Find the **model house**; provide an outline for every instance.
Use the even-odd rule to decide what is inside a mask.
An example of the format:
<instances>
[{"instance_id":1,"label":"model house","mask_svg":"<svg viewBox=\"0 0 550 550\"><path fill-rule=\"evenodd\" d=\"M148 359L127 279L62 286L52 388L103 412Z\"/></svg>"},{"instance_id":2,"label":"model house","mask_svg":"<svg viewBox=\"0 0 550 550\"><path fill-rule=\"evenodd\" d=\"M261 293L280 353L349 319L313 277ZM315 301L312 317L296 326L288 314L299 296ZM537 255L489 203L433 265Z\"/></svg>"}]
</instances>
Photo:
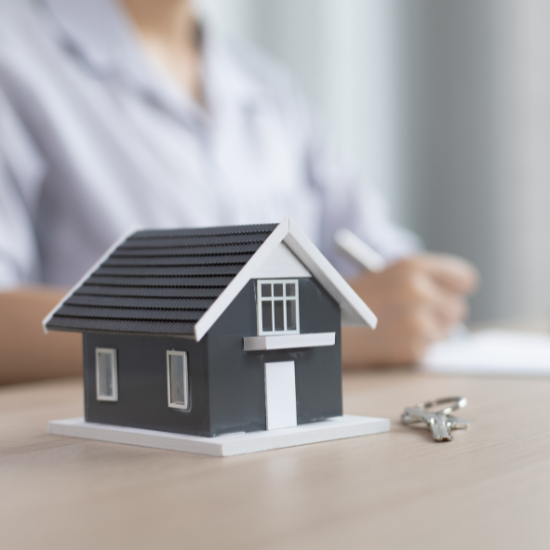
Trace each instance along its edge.
<instances>
[{"instance_id":1,"label":"model house","mask_svg":"<svg viewBox=\"0 0 550 550\"><path fill-rule=\"evenodd\" d=\"M286 428L342 415L341 325L376 326L376 317L292 220L288 218L278 225L258 225L135 232L115 245L44 321L46 330L83 332L85 411L86 422L212 437L222 434Z\"/></svg>"}]
</instances>

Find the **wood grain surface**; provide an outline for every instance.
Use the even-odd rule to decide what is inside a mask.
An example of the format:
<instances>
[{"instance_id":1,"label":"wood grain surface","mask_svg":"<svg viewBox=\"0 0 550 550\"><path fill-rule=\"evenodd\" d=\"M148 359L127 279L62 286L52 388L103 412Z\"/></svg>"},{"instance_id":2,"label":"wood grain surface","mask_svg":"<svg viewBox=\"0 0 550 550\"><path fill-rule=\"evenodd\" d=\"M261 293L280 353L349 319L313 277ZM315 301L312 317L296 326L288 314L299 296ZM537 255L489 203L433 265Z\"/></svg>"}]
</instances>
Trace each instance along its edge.
<instances>
[{"instance_id":1,"label":"wood grain surface","mask_svg":"<svg viewBox=\"0 0 550 550\"><path fill-rule=\"evenodd\" d=\"M83 415L81 381L66 380L0 388L0 547L7 549L149 549L166 548L199 549L407 549L550 549L550 379L524 379L440 377L403 370L349 374L344 379L345 413L389 417L393 423L390 433L228 458L217 458L46 435L46 420ZM398 420L403 407L423 400L455 394L467 395L471 403L461 414L472 422L471 430L455 432L453 443L433 443L428 431L401 426Z\"/></svg>"}]
</instances>

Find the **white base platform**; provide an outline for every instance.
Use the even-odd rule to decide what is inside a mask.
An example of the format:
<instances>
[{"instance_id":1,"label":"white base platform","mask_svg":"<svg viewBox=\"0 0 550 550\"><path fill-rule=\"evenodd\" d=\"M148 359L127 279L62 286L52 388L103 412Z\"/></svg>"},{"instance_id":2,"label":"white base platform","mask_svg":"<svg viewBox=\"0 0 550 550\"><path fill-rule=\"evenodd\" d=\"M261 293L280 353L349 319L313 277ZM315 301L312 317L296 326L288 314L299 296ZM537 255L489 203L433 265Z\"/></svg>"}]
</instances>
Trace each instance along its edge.
<instances>
[{"instance_id":1,"label":"white base platform","mask_svg":"<svg viewBox=\"0 0 550 550\"><path fill-rule=\"evenodd\" d=\"M101 424L86 422L82 417L48 422L47 431L52 434L170 450L218 456L229 456L282 448L386 432L390 429L390 419L345 415L323 421L300 425L296 427L267 431L228 434L212 438Z\"/></svg>"}]
</instances>

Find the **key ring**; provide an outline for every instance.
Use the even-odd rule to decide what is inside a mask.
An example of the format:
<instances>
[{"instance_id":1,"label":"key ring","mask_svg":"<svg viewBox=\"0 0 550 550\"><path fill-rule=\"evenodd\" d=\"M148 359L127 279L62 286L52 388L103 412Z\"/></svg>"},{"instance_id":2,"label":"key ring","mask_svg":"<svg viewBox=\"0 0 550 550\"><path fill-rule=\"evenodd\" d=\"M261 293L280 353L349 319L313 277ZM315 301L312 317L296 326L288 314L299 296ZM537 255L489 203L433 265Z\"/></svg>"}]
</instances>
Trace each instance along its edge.
<instances>
[{"instance_id":1,"label":"key ring","mask_svg":"<svg viewBox=\"0 0 550 550\"><path fill-rule=\"evenodd\" d=\"M460 396L453 396L425 402L416 405L415 408L425 409L429 409L432 407L439 405L452 404L449 406L444 408L439 411L433 411L437 413L437 414L448 415L454 411L464 407L467 405L467 398Z\"/></svg>"},{"instance_id":2,"label":"key ring","mask_svg":"<svg viewBox=\"0 0 550 550\"><path fill-rule=\"evenodd\" d=\"M462 396L454 396L450 397L447 397L421 403L409 408L412 409L416 408L418 409L427 410L434 406L441 405L450 404L449 406L444 408L439 411L433 411L435 414L448 415L457 410L466 406L467 404L467 398ZM409 417L407 410L402 416L401 419L404 424L416 424L424 422L421 419Z\"/></svg>"}]
</instances>

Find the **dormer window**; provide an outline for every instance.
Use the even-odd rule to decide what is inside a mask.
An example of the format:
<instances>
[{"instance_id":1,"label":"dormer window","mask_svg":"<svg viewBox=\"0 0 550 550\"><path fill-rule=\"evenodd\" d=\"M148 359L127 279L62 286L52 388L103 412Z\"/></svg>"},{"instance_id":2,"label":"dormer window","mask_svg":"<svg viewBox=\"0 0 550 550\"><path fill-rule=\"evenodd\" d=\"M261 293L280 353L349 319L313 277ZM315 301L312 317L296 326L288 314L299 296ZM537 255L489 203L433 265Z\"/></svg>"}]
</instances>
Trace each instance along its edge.
<instances>
[{"instance_id":1,"label":"dormer window","mask_svg":"<svg viewBox=\"0 0 550 550\"><path fill-rule=\"evenodd\" d=\"M298 280L258 280L257 287L257 302L258 334L263 335L286 334L295 334L299 333L299 311Z\"/></svg>"}]
</instances>

